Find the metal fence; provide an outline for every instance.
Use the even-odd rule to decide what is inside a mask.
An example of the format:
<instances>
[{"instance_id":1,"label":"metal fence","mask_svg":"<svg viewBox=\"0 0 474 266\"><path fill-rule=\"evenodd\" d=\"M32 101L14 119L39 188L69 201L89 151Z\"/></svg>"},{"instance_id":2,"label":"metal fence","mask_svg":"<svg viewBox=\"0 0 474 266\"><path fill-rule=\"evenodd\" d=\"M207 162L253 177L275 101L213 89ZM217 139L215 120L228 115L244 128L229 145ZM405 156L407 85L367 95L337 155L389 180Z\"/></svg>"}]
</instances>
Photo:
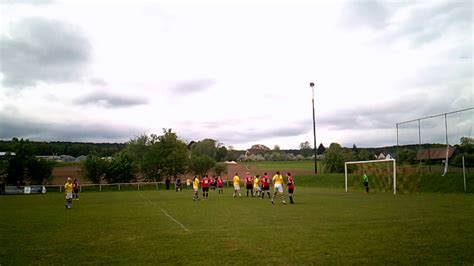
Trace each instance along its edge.
<instances>
[{"instance_id":1,"label":"metal fence","mask_svg":"<svg viewBox=\"0 0 474 266\"><path fill-rule=\"evenodd\" d=\"M134 183L124 183L102 184L79 184L79 192L90 191L102 192L109 191L133 191L156 190L166 190L166 186L165 182L138 182ZM64 192L64 185L44 185L48 193L49 192ZM192 182L188 184L184 181L181 185L181 189L192 189ZM232 184L232 181L224 181L224 186L229 188ZM170 183L170 190L176 190L176 183Z\"/></svg>"}]
</instances>

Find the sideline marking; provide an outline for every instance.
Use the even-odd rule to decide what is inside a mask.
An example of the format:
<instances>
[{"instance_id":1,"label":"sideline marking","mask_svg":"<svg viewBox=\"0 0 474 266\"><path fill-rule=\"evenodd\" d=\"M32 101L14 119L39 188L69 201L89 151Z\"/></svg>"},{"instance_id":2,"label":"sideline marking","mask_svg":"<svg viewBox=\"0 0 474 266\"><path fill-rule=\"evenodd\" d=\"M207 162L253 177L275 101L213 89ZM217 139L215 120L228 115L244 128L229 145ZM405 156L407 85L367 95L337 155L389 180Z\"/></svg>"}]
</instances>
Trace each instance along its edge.
<instances>
[{"instance_id":1,"label":"sideline marking","mask_svg":"<svg viewBox=\"0 0 474 266\"><path fill-rule=\"evenodd\" d=\"M182 224L170 215L160 206L146 197L140 192L139 191L140 196L144 199L146 200L153 205L157 207L169 218L177 224L182 227L184 231L189 232L189 229L188 229Z\"/></svg>"}]
</instances>

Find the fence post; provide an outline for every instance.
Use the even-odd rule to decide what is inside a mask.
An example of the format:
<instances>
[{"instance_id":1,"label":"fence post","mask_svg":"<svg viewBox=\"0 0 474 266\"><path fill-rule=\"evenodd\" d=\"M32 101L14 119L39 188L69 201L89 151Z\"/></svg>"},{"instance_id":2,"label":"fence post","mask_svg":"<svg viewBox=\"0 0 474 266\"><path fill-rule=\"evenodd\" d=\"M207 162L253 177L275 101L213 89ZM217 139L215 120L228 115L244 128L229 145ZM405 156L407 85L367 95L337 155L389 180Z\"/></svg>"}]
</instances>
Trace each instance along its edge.
<instances>
[{"instance_id":1,"label":"fence post","mask_svg":"<svg viewBox=\"0 0 474 266\"><path fill-rule=\"evenodd\" d=\"M119 192L121 190L120 183L118 184Z\"/></svg>"},{"instance_id":2,"label":"fence post","mask_svg":"<svg viewBox=\"0 0 474 266\"><path fill-rule=\"evenodd\" d=\"M140 189L140 183L138 183L138 192Z\"/></svg>"},{"instance_id":3,"label":"fence post","mask_svg":"<svg viewBox=\"0 0 474 266\"><path fill-rule=\"evenodd\" d=\"M467 192L466 176L465 163L465 159L463 155L462 158L463 171L464 185L464 191Z\"/></svg>"},{"instance_id":4,"label":"fence post","mask_svg":"<svg viewBox=\"0 0 474 266\"><path fill-rule=\"evenodd\" d=\"M102 191L101 188L101 184L99 184L100 193Z\"/></svg>"},{"instance_id":5,"label":"fence post","mask_svg":"<svg viewBox=\"0 0 474 266\"><path fill-rule=\"evenodd\" d=\"M158 190L158 183L155 183L156 187L156 190Z\"/></svg>"},{"instance_id":6,"label":"fence post","mask_svg":"<svg viewBox=\"0 0 474 266\"><path fill-rule=\"evenodd\" d=\"M62 192L62 186L60 184L59 189L60 191L58 192Z\"/></svg>"}]
</instances>

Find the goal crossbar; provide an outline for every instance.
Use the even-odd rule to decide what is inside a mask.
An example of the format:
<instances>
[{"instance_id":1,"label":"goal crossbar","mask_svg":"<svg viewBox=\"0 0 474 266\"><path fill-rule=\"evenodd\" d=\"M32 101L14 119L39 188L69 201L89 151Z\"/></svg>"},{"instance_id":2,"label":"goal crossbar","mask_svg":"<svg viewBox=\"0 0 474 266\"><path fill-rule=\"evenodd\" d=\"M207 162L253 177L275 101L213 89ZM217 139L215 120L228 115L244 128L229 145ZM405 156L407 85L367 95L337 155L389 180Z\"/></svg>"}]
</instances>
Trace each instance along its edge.
<instances>
[{"instance_id":1,"label":"goal crossbar","mask_svg":"<svg viewBox=\"0 0 474 266\"><path fill-rule=\"evenodd\" d=\"M373 163L388 162L392 162L393 164L393 193L396 194L396 160L394 159L383 159L379 160L375 160L359 161L355 161L345 162L345 192L349 191L348 190L348 173L347 166L350 164L362 164Z\"/></svg>"}]
</instances>

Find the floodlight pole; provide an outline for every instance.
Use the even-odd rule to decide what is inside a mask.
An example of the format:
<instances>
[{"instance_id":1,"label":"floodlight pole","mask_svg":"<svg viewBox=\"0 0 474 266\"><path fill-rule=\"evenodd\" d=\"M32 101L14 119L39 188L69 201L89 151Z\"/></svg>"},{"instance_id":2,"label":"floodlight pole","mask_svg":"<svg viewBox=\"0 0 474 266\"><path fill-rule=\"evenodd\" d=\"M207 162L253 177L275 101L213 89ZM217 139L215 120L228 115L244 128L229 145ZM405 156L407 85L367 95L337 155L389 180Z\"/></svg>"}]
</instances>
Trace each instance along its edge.
<instances>
[{"instance_id":1,"label":"floodlight pole","mask_svg":"<svg viewBox=\"0 0 474 266\"><path fill-rule=\"evenodd\" d=\"M313 117L313 129L314 147L314 169L316 175L317 173L317 148L316 135L316 131L315 112L315 108L314 89L314 83L312 82L311 81L310 86L312 89L312 99Z\"/></svg>"}]
</instances>

